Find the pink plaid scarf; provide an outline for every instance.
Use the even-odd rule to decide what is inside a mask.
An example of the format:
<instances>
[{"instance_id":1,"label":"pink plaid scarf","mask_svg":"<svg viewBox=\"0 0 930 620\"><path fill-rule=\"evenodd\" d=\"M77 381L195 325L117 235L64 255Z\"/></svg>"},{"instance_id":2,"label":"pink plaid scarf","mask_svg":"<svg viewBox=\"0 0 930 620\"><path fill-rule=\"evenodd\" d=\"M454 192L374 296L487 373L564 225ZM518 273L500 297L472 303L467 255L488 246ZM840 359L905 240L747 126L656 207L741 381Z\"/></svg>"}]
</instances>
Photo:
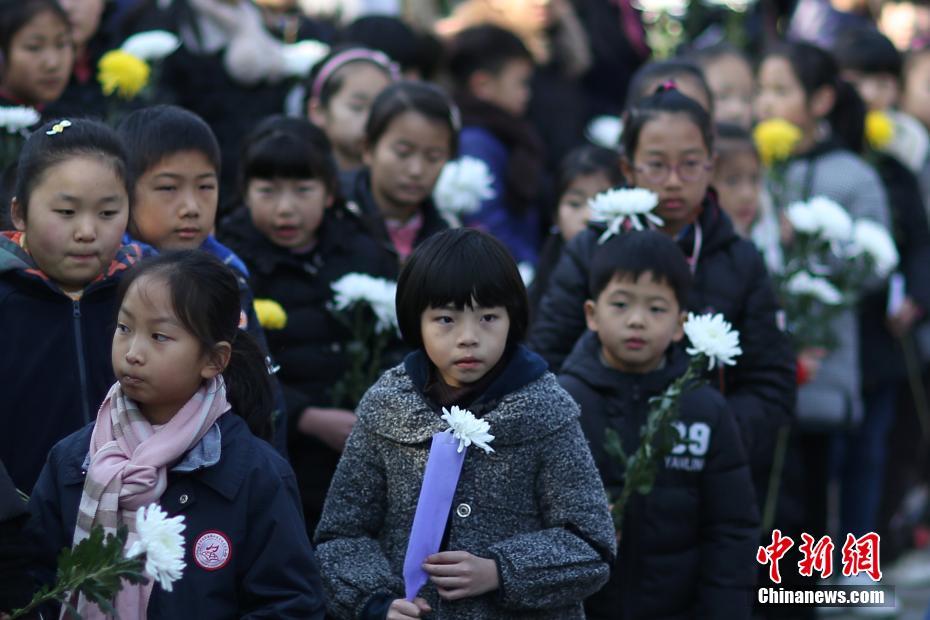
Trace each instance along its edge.
<instances>
[{"instance_id":1,"label":"pink plaid scarf","mask_svg":"<svg viewBox=\"0 0 930 620\"><path fill-rule=\"evenodd\" d=\"M219 417L230 409L222 376L218 376L204 385L168 423L156 430L141 413L136 403L124 395L118 382L113 385L99 410L89 448L91 458L82 494L74 537L74 545L88 537L93 526L101 525L107 533L114 532L122 522L130 529L127 548L136 540L135 517L137 510L159 500L167 487L167 470L198 443ZM135 586L125 583L114 604L120 618L144 619L153 583L150 579L148 584ZM86 620L107 618L100 608L81 597L77 609Z\"/></svg>"}]
</instances>

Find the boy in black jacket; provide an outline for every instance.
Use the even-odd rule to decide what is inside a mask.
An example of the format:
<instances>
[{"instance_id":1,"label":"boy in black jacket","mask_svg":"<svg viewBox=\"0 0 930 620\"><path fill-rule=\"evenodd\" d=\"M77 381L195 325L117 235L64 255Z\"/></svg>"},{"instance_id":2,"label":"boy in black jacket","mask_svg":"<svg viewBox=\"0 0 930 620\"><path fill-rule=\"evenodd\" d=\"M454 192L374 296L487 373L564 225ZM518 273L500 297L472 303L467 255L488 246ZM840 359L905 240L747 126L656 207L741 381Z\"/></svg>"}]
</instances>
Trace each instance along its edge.
<instances>
[{"instance_id":1,"label":"boy in black jacket","mask_svg":"<svg viewBox=\"0 0 930 620\"><path fill-rule=\"evenodd\" d=\"M683 394L678 428L683 440L660 466L653 491L647 496L634 494L627 509L618 554L609 584L586 602L587 617L608 619L660 618L750 618L752 604L759 519L750 474L737 426L722 395L706 385ZM605 243L592 258L590 281L591 298L584 303L588 328L564 364L559 382L582 406L581 422L606 487L614 498L621 492L624 468L604 451L606 428L616 430L628 455L636 450L652 397L660 394L687 369L688 357L676 344L683 339L684 305L691 282L689 267L672 239L656 231L627 233Z\"/></svg>"}]
</instances>

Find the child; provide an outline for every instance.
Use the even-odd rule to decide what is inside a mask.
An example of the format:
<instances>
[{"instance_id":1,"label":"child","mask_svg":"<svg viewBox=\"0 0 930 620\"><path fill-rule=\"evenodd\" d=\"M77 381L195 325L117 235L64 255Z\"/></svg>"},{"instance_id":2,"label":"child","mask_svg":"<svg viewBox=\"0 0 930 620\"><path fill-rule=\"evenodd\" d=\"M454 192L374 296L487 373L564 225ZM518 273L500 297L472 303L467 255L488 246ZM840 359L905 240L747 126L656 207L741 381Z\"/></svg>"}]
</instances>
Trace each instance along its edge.
<instances>
[{"instance_id":1,"label":"child","mask_svg":"<svg viewBox=\"0 0 930 620\"><path fill-rule=\"evenodd\" d=\"M478 211L462 220L465 225L479 228L494 235L506 245L518 263L536 264L540 245L541 221L539 210L539 191L544 162L541 142L534 128L524 117L530 97L530 80L534 70L533 57L518 37L507 30L493 25L483 25L467 29L459 33L451 43L449 69L455 85L456 101L464 116L458 155L474 157L486 163L493 179L494 198L484 199Z\"/></svg>"},{"instance_id":2,"label":"child","mask_svg":"<svg viewBox=\"0 0 930 620\"><path fill-rule=\"evenodd\" d=\"M749 241L739 238L726 214L722 211L710 186L713 170L713 125L709 113L697 102L670 86L661 86L656 93L627 110L623 140L623 172L630 184L657 193L659 202L655 212L663 221L662 231L675 239L691 266L695 281L687 306L690 311L722 313L740 333L743 352L738 365L724 373L725 394L739 425L758 487L764 486L771 463L775 431L789 419L794 403L795 385L794 356L787 336L777 327L776 315L779 309L762 257ZM590 261L604 226L590 226L567 245L552 277L531 335L531 344L557 368L584 330L583 300L594 298L588 289Z\"/></svg>"},{"instance_id":3,"label":"child","mask_svg":"<svg viewBox=\"0 0 930 620\"><path fill-rule=\"evenodd\" d=\"M253 310L253 296L248 286L248 270L239 258L213 236L218 205L219 181L221 158L219 145L209 126L195 114L175 106L154 106L135 111L123 118L118 130L127 148L129 169L133 184L133 210L126 236L151 246L158 252L199 248L217 257L232 269L239 283L242 302L242 327L267 351L265 336ZM274 416L276 446L284 453L286 423L283 413L283 398L275 380L273 381L282 408Z\"/></svg>"},{"instance_id":4,"label":"child","mask_svg":"<svg viewBox=\"0 0 930 620\"><path fill-rule=\"evenodd\" d=\"M343 618L418 618L433 610L435 618L584 618L581 601L605 583L615 543L603 489L577 420L578 408L547 371L545 362L521 345L528 318L525 290L514 261L501 243L480 231L464 228L437 234L416 250L398 281L397 312L403 339L416 350L368 391L357 410L358 418L334 477L315 538L332 615ZM411 528L433 434L445 430L441 408L465 407L491 426L493 454L469 448L455 492L440 552L422 559L429 581L413 601L405 600L402 572Z\"/></svg>"},{"instance_id":5,"label":"child","mask_svg":"<svg viewBox=\"0 0 930 620\"><path fill-rule=\"evenodd\" d=\"M842 205L853 219L868 218L886 227L890 224L886 195L877 173L857 155L863 149L865 108L854 88L839 77L839 68L834 58L826 51L806 43L791 43L770 50L764 57L758 71L759 91L755 109L761 121L779 117L801 128L802 136L784 173L783 208L794 201L824 196ZM817 360L816 373L798 392L797 414L799 423L800 458L790 459L789 466L798 466L796 474L789 471L785 487L804 494L808 515L805 531L819 532L826 530L827 456L829 421L840 419L840 428L834 423L831 430L840 430L862 418L861 376L859 370L859 329L854 310L849 310L838 316L831 327L840 336L838 345L832 352L812 354L809 350L801 351L802 359ZM792 242L793 232L786 218L782 217L782 245ZM799 490L789 481L792 475L803 476Z\"/></svg>"},{"instance_id":6,"label":"child","mask_svg":"<svg viewBox=\"0 0 930 620\"><path fill-rule=\"evenodd\" d=\"M617 559L608 586L586 601L587 618L669 618L674 617L749 618L752 604L759 517L749 470L736 423L721 394L705 385L682 395L678 428L683 440L659 468L654 488L648 496L633 495L626 509ZM560 374L559 382L582 407L581 422L606 487L618 497L625 477L622 466L605 452L605 428L617 431L628 455L636 451L652 398L661 395L670 383L685 373L689 360L679 345L691 280L688 265L672 239L656 231L626 233L600 247L592 258L589 289L592 297L584 303L588 331L575 346Z\"/></svg>"},{"instance_id":7,"label":"child","mask_svg":"<svg viewBox=\"0 0 930 620\"><path fill-rule=\"evenodd\" d=\"M731 123L749 130L752 123L752 108L754 89L754 78L752 68L746 57L732 45L720 44L699 51L696 57L696 61L702 70L713 95L715 115L714 120L718 123Z\"/></svg>"},{"instance_id":8,"label":"child","mask_svg":"<svg viewBox=\"0 0 930 620\"><path fill-rule=\"evenodd\" d=\"M626 101L627 110L644 98L654 94L659 86L671 82L685 95L700 104L714 118L714 95L700 67L688 61L676 59L661 61L652 61L639 68L634 74L631 80Z\"/></svg>"},{"instance_id":9,"label":"child","mask_svg":"<svg viewBox=\"0 0 930 620\"><path fill-rule=\"evenodd\" d=\"M431 195L442 168L457 149L460 124L458 112L448 98L438 87L423 82L403 81L388 86L375 100L365 128L365 169L341 175L342 188L350 210L361 216L368 230L381 246L386 263L399 265L409 257L414 248L431 235L449 227L433 205Z\"/></svg>"},{"instance_id":10,"label":"child","mask_svg":"<svg viewBox=\"0 0 930 620\"><path fill-rule=\"evenodd\" d=\"M347 371L350 361L343 348L353 338L349 330L326 307L332 300L331 284L351 271L387 277L394 268L380 259L381 255L356 218L346 211L338 195L337 169L325 134L306 120L275 116L262 121L245 140L240 163L245 205L222 224L223 237L248 265L250 286L257 298L274 300L282 306L289 320L283 328L266 330L270 351L282 368L278 375L285 393L289 421L289 454L298 478L309 533L316 527L329 483L356 416L351 410L333 407L332 388Z\"/></svg>"},{"instance_id":11,"label":"child","mask_svg":"<svg viewBox=\"0 0 930 620\"><path fill-rule=\"evenodd\" d=\"M59 440L90 422L113 377L105 343L112 328L116 285L124 269L142 257L139 246L122 246L121 240L130 214L125 150L113 131L98 123L74 120L46 124L30 136L21 153L11 214L17 231L0 234L0 324L7 326L0 337L0 368L8 395L0 409L0 423L5 430L0 439L0 456L16 486L27 493L32 489L49 449ZM51 381L55 389L41 388Z\"/></svg>"},{"instance_id":12,"label":"child","mask_svg":"<svg viewBox=\"0 0 930 620\"><path fill-rule=\"evenodd\" d=\"M575 148L562 161L559 172L557 189L558 201L555 217L556 223L543 247L533 282L528 291L531 307L531 315L535 316L553 270L557 264L564 246L587 226L589 215L588 201L598 194L623 183L618 152L611 149L590 145Z\"/></svg>"},{"instance_id":13,"label":"child","mask_svg":"<svg viewBox=\"0 0 930 620\"><path fill-rule=\"evenodd\" d=\"M17 2L6 2L0 9L0 51L3 55L3 62L0 71L0 104L8 106L30 106L42 111L45 106L59 99L67 86L74 59L74 54L71 30L67 15L55 0L22 0Z\"/></svg>"},{"instance_id":14,"label":"child","mask_svg":"<svg viewBox=\"0 0 930 620\"><path fill-rule=\"evenodd\" d=\"M888 439L894 421L900 389L908 379L900 338L913 344L914 329L930 307L930 276L926 269L930 256L930 230L916 177L897 157L881 149L872 153L872 161L886 190L893 223L892 231L900 256L899 270L904 279L905 293L895 309L890 307L888 286L871 292L861 300L859 318L861 346L860 359L864 413L863 425L854 433L840 440L841 462L841 530L861 536L877 529L879 507L881 503ZM901 55L889 40L877 32L864 31L844 35L838 42L836 52L844 77L849 78L870 109L887 113L898 101L900 90Z\"/></svg>"},{"instance_id":15,"label":"child","mask_svg":"<svg viewBox=\"0 0 930 620\"><path fill-rule=\"evenodd\" d=\"M360 47L347 47L333 52L319 63L312 74L308 90L307 115L310 120L325 131L333 146L335 157L340 169L346 171L357 169L363 166L363 156L365 137L364 129L373 102L380 92L399 77L399 70L384 53Z\"/></svg>"},{"instance_id":16,"label":"child","mask_svg":"<svg viewBox=\"0 0 930 620\"><path fill-rule=\"evenodd\" d=\"M170 592L154 584L150 574L148 585L124 584L113 605L122 618L159 617L213 619L236 617L323 618L323 605L317 565L303 526L293 473L285 461L252 433L266 427L274 403L262 353L254 339L239 330L239 291L235 276L219 260L201 251L181 251L148 259L126 277L121 288L121 302L112 341L112 362L117 379L100 407L95 423L65 438L53 448L30 500L30 535L42 548L49 581L60 550L84 539L94 525L111 532L120 524L129 526L132 545L137 511L155 502L170 515L184 515L185 568ZM98 608L82 598L76 608L86 617L104 617Z\"/></svg>"}]
</instances>

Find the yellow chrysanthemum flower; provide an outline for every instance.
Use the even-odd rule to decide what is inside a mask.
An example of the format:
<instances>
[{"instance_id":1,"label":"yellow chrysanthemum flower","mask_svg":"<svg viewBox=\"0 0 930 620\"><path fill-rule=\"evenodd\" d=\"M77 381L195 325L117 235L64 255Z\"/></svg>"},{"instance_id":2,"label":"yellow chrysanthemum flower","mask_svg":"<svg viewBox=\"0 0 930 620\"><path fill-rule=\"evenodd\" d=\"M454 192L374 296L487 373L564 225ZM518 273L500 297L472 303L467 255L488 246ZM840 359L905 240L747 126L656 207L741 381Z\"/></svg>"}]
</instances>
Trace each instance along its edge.
<instances>
[{"instance_id":1,"label":"yellow chrysanthemum flower","mask_svg":"<svg viewBox=\"0 0 930 620\"><path fill-rule=\"evenodd\" d=\"M273 330L279 330L284 328L287 323L287 314L281 305L276 301L269 299L255 299L253 303L255 312L261 326L266 329Z\"/></svg>"},{"instance_id":2,"label":"yellow chrysanthemum flower","mask_svg":"<svg viewBox=\"0 0 930 620\"><path fill-rule=\"evenodd\" d=\"M883 149L893 139L895 131L894 123L888 115L880 111L871 111L866 115L865 128L866 139L870 147L877 150Z\"/></svg>"},{"instance_id":3,"label":"yellow chrysanthemum flower","mask_svg":"<svg viewBox=\"0 0 930 620\"><path fill-rule=\"evenodd\" d=\"M786 120L776 118L758 123L753 132L753 137L763 163L767 168L787 159L792 153L797 144L801 139L803 134L799 128Z\"/></svg>"},{"instance_id":4,"label":"yellow chrysanthemum flower","mask_svg":"<svg viewBox=\"0 0 930 620\"><path fill-rule=\"evenodd\" d=\"M98 64L98 79L105 95L111 95L115 93L123 99L132 99L147 85L150 75L150 67L146 62L121 50L114 50L103 55Z\"/></svg>"}]
</instances>

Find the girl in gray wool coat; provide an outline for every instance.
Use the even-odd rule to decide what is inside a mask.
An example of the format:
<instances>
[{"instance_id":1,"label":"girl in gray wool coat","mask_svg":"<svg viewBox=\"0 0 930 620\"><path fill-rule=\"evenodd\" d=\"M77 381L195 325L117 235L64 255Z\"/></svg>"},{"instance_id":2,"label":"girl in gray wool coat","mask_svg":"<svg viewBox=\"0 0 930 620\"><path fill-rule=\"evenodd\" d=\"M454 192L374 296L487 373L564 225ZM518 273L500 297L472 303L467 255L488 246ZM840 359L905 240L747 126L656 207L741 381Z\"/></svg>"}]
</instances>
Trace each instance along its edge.
<instances>
[{"instance_id":1,"label":"girl in gray wool coat","mask_svg":"<svg viewBox=\"0 0 930 620\"><path fill-rule=\"evenodd\" d=\"M314 540L332 615L338 618L405 620L409 618L506 619L584 619L582 601L606 583L617 545L605 493L578 421L579 408L546 369L546 362L520 344L526 330L528 310L525 290L514 262L500 242L476 230L458 229L436 234L415 251L400 276L396 304L401 334L415 350L401 365L388 371L368 392L357 409L358 418L334 477ZM439 472L437 444L450 424L440 415L455 406L469 410L490 436L473 435L456 482L452 468L443 467L437 478L423 474ZM430 493L445 483L448 495L434 504ZM428 508L440 518L426 518Z\"/></svg>"}]
</instances>

